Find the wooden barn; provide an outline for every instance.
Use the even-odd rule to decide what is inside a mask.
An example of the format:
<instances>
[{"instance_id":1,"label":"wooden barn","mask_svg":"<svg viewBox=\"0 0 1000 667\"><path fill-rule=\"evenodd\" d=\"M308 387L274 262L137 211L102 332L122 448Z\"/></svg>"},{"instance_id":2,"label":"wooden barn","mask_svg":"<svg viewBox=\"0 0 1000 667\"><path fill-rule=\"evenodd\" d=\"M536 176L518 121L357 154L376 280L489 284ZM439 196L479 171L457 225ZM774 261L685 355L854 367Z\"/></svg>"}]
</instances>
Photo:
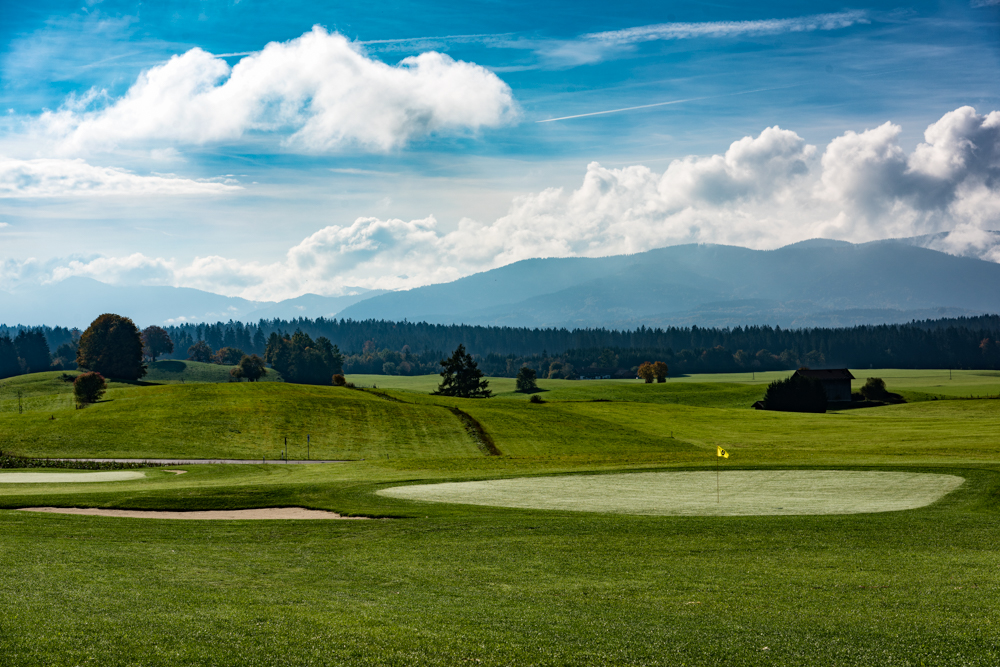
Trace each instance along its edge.
<instances>
[{"instance_id":1,"label":"wooden barn","mask_svg":"<svg viewBox=\"0 0 1000 667\"><path fill-rule=\"evenodd\" d=\"M793 375L808 377L819 381L825 390L828 402L851 402L851 381L855 378L847 368L841 369L800 369Z\"/></svg>"}]
</instances>

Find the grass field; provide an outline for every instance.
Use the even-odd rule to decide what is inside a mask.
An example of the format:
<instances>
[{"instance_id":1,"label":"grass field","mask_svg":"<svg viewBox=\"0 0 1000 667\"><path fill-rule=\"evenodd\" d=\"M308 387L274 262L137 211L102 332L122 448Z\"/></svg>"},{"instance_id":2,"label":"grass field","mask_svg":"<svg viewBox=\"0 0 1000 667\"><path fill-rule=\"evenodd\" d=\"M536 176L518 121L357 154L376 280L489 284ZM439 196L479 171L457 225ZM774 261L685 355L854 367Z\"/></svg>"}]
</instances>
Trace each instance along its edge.
<instances>
[{"instance_id":1,"label":"grass field","mask_svg":"<svg viewBox=\"0 0 1000 667\"><path fill-rule=\"evenodd\" d=\"M502 380L493 381L500 397L481 402L430 396L438 378L351 377L360 384L376 384L386 394L285 384L174 383L144 386L113 383L106 401L77 411L58 372L0 381L0 450L39 456L275 457L288 434L291 458L304 458L304 435L312 434L313 457L356 459L344 464L193 466L182 476L151 468L140 480L0 484L0 663L13 665L88 664L113 665L512 665L1000 665L1000 550L1000 400L919 400L1000 393L998 375L879 370L853 374L877 374L914 403L809 416L752 411L745 399L770 378L675 378L662 385L609 381L541 381L543 405L530 404ZM640 480L662 473L714 478L716 444L730 451L722 479L754 502L882 500L873 510L909 492L931 502L915 509L869 513L725 516L652 516L602 512L614 503L674 502ZM31 506L191 510L300 506L384 521L174 521L26 513L12 509ZM562 507L503 507L389 497L385 489L483 482L513 486L518 502L556 493ZM502 454L488 457L447 407L459 408L479 421ZM926 474L964 478L962 486L942 496L928 491ZM864 472L843 488L829 482L829 470ZM892 485L870 483L874 473L902 473ZM10 390L22 389L22 415ZM599 486L573 490L580 479Z\"/></svg>"}]
</instances>

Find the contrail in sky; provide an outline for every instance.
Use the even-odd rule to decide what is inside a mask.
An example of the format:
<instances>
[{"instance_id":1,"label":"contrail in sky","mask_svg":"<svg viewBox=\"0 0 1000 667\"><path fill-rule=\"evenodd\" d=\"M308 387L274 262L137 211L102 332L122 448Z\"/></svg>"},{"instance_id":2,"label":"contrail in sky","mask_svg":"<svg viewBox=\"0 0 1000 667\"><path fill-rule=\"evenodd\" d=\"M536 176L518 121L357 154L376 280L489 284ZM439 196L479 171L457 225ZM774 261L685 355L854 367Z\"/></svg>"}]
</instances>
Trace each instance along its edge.
<instances>
[{"instance_id":1,"label":"contrail in sky","mask_svg":"<svg viewBox=\"0 0 1000 667\"><path fill-rule=\"evenodd\" d=\"M609 114L627 111L677 104L694 101L740 95L796 87L802 84L794 84L796 85L767 88L744 91L733 93L682 99L617 109L586 113L562 117L546 119L535 121L537 123L544 123L578 118Z\"/></svg>"}]
</instances>

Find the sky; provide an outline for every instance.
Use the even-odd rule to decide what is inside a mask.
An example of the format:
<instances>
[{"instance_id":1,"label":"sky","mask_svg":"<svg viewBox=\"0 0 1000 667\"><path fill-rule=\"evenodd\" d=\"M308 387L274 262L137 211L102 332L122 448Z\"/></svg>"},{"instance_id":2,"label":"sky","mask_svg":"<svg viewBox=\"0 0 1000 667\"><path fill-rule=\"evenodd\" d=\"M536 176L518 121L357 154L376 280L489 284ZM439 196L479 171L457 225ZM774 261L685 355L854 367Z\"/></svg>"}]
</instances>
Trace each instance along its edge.
<instances>
[{"instance_id":1,"label":"sky","mask_svg":"<svg viewBox=\"0 0 1000 667\"><path fill-rule=\"evenodd\" d=\"M403 289L450 280L527 258L613 255L684 243L721 243L766 249L820 236L857 242L951 231L941 249L1000 261L1000 249L983 230L1000 230L1000 0L843 5L827 2L637 2L403 1L379 3L227 1L160 2L38 0L0 5L0 290L14 292L80 275L113 284L182 286L257 300L278 300L310 293L335 296L365 289Z\"/></svg>"}]
</instances>

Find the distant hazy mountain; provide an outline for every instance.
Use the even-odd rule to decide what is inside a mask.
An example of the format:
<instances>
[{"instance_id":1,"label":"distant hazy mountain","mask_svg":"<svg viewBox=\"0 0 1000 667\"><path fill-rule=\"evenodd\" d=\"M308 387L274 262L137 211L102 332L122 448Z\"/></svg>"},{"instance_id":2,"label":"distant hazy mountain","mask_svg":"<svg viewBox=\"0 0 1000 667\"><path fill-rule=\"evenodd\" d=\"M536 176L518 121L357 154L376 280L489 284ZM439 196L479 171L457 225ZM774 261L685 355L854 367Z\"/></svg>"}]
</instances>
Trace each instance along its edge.
<instances>
[{"instance_id":1,"label":"distant hazy mountain","mask_svg":"<svg viewBox=\"0 0 1000 667\"><path fill-rule=\"evenodd\" d=\"M0 295L0 324L86 326L101 312L115 312L132 317L139 325L185 322L332 317L540 327L598 327L631 328L637 326L771 324L785 327L842 326L1000 312L1000 264L946 254L923 246L941 241L935 236L857 244L815 239L768 252L720 245L682 245L629 255L600 258L560 258L527 260L444 284L388 293L352 288L352 296L326 297L310 294L280 302L257 302L185 288L112 286L81 277Z\"/></svg>"},{"instance_id":2,"label":"distant hazy mountain","mask_svg":"<svg viewBox=\"0 0 1000 667\"><path fill-rule=\"evenodd\" d=\"M194 289L157 286L114 286L86 278L70 278L57 283L20 289L15 293L0 292L0 323L34 325L40 324L85 327L97 316L108 311L128 316L141 326L189 321L210 322L234 320L255 321L261 318L272 319L314 318L334 315L347 306L382 292L353 288L356 294L338 297L326 297L310 294L280 302L257 302L235 297L227 297Z\"/></svg>"},{"instance_id":3,"label":"distant hazy mountain","mask_svg":"<svg viewBox=\"0 0 1000 667\"><path fill-rule=\"evenodd\" d=\"M844 326L862 323L902 322L910 319L1000 312L1000 264L950 255L897 240L859 244L815 239L768 252L720 245L681 245L626 256L527 260L451 282L373 297L342 310L339 317L519 326L614 327L690 325L778 324L782 326Z\"/></svg>"}]
</instances>

